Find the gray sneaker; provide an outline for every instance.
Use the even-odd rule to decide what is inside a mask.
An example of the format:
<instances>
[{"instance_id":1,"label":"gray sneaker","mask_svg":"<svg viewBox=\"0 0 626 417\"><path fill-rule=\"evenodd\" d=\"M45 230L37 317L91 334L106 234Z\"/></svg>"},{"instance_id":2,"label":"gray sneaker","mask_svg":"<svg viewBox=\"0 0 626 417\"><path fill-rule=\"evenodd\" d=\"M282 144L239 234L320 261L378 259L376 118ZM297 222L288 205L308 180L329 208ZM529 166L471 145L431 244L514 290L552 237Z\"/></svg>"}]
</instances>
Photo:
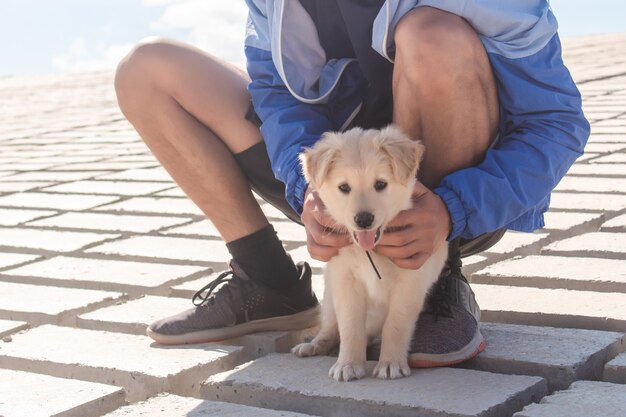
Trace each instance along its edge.
<instances>
[{"instance_id":1,"label":"gray sneaker","mask_svg":"<svg viewBox=\"0 0 626 417\"><path fill-rule=\"evenodd\" d=\"M476 302L474 294L461 271L461 261L458 240L449 243L449 256L437 282L432 288L427 299L424 311L420 314L409 350L409 364L412 368L447 366L463 362L474 357L486 348L486 343L479 329L480 315L480 309ZM368 349L368 359L377 361L380 350L380 341L373 343Z\"/></svg>"},{"instance_id":2,"label":"gray sneaker","mask_svg":"<svg viewBox=\"0 0 626 417\"><path fill-rule=\"evenodd\" d=\"M223 273L196 293L192 300L195 307L173 316L159 320L151 324L147 330L147 335L160 344L184 344L213 342L261 331L293 330L307 328L319 323L319 303L311 288L311 269L307 263L298 263L299 281L287 290L278 291L251 280L236 263L231 261L230 270Z\"/></svg>"}]
</instances>

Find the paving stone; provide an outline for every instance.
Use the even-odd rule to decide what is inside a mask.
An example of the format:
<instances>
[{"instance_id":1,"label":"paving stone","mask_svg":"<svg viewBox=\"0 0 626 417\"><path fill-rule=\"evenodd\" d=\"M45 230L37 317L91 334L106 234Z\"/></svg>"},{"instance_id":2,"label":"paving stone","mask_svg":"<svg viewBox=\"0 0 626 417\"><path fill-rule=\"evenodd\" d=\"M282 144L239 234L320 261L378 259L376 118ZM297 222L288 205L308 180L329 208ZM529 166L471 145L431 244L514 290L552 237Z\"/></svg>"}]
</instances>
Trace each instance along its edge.
<instances>
[{"instance_id":1,"label":"paving stone","mask_svg":"<svg viewBox=\"0 0 626 417\"><path fill-rule=\"evenodd\" d=\"M101 230L114 231L123 231L141 233L146 233L163 228L187 222L191 219L176 217L152 216L144 216L100 213L70 212L45 219L29 222L28 226L38 226L67 228Z\"/></svg>"},{"instance_id":2,"label":"paving stone","mask_svg":"<svg viewBox=\"0 0 626 417\"><path fill-rule=\"evenodd\" d=\"M606 364L603 377L604 381L626 384L626 353L622 353L612 360Z\"/></svg>"},{"instance_id":3,"label":"paving stone","mask_svg":"<svg viewBox=\"0 0 626 417\"><path fill-rule=\"evenodd\" d=\"M172 183L173 181L171 177L164 168L160 167L155 168L143 169L134 169L112 174L103 175L99 177L99 179L122 180L158 181L168 182Z\"/></svg>"},{"instance_id":4,"label":"paving stone","mask_svg":"<svg viewBox=\"0 0 626 417\"><path fill-rule=\"evenodd\" d=\"M80 181L58 185L47 188L43 191L50 192L93 194L100 194L117 195L134 196L154 193L171 187L171 185L162 183L144 182L105 181L101 180L98 181Z\"/></svg>"},{"instance_id":5,"label":"paving stone","mask_svg":"<svg viewBox=\"0 0 626 417\"><path fill-rule=\"evenodd\" d=\"M28 324L26 322L20 321L4 320L0 320L0 340L6 336L28 328Z\"/></svg>"},{"instance_id":6,"label":"paving stone","mask_svg":"<svg viewBox=\"0 0 626 417\"><path fill-rule=\"evenodd\" d=\"M47 186L54 184L50 182L0 182L0 193L5 193L22 192L39 188Z\"/></svg>"},{"instance_id":7,"label":"paving stone","mask_svg":"<svg viewBox=\"0 0 626 417\"><path fill-rule=\"evenodd\" d=\"M194 398L184 397L168 394L163 394L141 402L127 406L103 417L125 417L129 416L142 417L237 417L251 416L258 417L304 417L308 415L298 413L260 408L222 402L202 400Z\"/></svg>"},{"instance_id":8,"label":"paving stone","mask_svg":"<svg viewBox=\"0 0 626 417\"><path fill-rule=\"evenodd\" d=\"M626 178L579 177L565 176L554 190L559 191L597 192L624 193L626 192Z\"/></svg>"},{"instance_id":9,"label":"paving stone","mask_svg":"<svg viewBox=\"0 0 626 417\"><path fill-rule=\"evenodd\" d=\"M292 221L273 221L272 224L278 235L281 240L287 242L306 242L306 233L304 227Z\"/></svg>"},{"instance_id":10,"label":"paving stone","mask_svg":"<svg viewBox=\"0 0 626 417\"><path fill-rule=\"evenodd\" d=\"M15 265L21 264L38 258L40 256L34 255L29 255L13 253L4 253L0 252L0 269L9 267Z\"/></svg>"},{"instance_id":11,"label":"paving stone","mask_svg":"<svg viewBox=\"0 0 626 417\"><path fill-rule=\"evenodd\" d=\"M220 236L219 232L210 220L206 219L201 221L173 228L170 228L160 233L167 235L172 234L176 234L198 236L215 237L219 238Z\"/></svg>"},{"instance_id":12,"label":"paving stone","mask_svg":"<svg viewBox=\"0 0 626 417\"><path fill-rule=\"evenodd\" d=\"M593 163L611 163L609 164L618 163L626 163L626 153L616 153L609 155L598 158L593 161Z\"/></svg>"},{"instance_id":13,"label":"paving stone","mask_svg":"<svg viewBox=\"0 0 626 417\"><path fill-rule=\"evenodd\" d=\"M516 287L500 285L472 284L472 288L475 292L477 301L481 308L483 321L542 326L562 327L626 332L626 294L589 291L578 291L562 289L543 289L527 287Z\"/></svg>"},{"instance_id":14,"label":"paving stone","mask_svg":"<svg viewBox=\"0 0 626 417\"><path fill-rule=\"evenodd\" d=\"M279 210L273 206L267 203L261 203L261 208L265 215L270 219L287 220L286 216Z\"/></svg>"},{"instance_id":15,"label":"paving stone","mask_svg":"<svg viewBox=\"0 0 626 417\"><path fill-rule=\"evenodd\" d=\"M572 384L569 389L557 392L542 399L539 404L531 404L527 406L521 412L517 413L512 417L571 417L575 416L586 417L623 417L626 413L626 385L612 384L604 382L584 381L579 381Z\"/></svg>"},{"instance_id":16,"label":"paving stone","mask_svg":"<svg viewBox=\"0 0 626 417\"><path fill-rule=\"evenodd\" d=\"M601 155L598 153L585 152L583 155L578 158L577 158L576 162L588 161Z\"/></svg>"},{"instance_id":17,"label":"paving stone","mask_svg":"<svg viewBox=\"0 0 626 417\"><path fill-rule=\"evenodd\" d=\"M0 369L0 415L8 417L77 417L101 415L114 410L125 404L125 394L122 388L114 386L23 372Z\"/></svg>"},{"instance_id":18,"label":"paving stone","mask_svg":"<svg viewBox=\"0 0 626 417\"><path fill-rule=\"evenodd\" d=\"M502 237L500 241L486 251L487 253L504 254L510 254L514 252L517 254L522 254L525 253L519 250L525 248L527 252L532 250L533 247L549 235L545 233L525 233L509 231Z\"/></svg>"},{"instance_id":19,"label":"paving stone","mask_svg":"<svg viewBox=\"0 0 626 417\"><path fill-rule=\"evenodd\" d=\"M231 368L242 360L242 348L216 344L201 344L190 346L156 346L148 336L140 336L117 333L44 325L16 335L11 343L5 343L0 350L0 366L11 369L46 373L54 376L79 379L108 384L113 384L125 387L129 402L145 399L159 392L166 391L181 395L192 395L197 394L200 381L209 375ZM42 341L45 341L45 349L42 349Z\"/></svg>"},{"instance_id":20,"label":"paving stone","mask_svg":"<svg viewBox=\"0 0 626 417\"><path fill-rule=\"evenodd\" d=\"M618 211L626 208L626 195L612 194L586 193L572 193L554 192L551 196L551 201L550 205L552 210L595 211Z\"/></svg>"},{"instance_id":21,"label":"paving stone","mask_svg":"<svg viewBox=\"0 0 626 417\"><path fill-rule=\"evenodd\" d=\"M605 153L614 152L626 149L626 143L590 143L586 145L585 150L586 151L598 153Z\"/></svg>"},{"instance_id":22,"label":"paving stone","mask_svg":"<svg viewBox=\"0 0 626 417\"><path fill-rule=\"evenodd\" d=\"M615 232L626 232L626 214L619 216L614 218L604 223L601 227L600 231Z\"/></svg>"},{"instance_id":23,"label":"paving stone","mask_svg":"<svg viewBox=\"0 0 626 417\"><path fill-rule=\"evenodd\" d=\"M50 216L58 212L46 210L34 210L12 209L0 209L0 226L13 226L29 221L42 217Z\"/></svg>"},{"instance_id":24,"label":"paving stone","mask_svg":"<svg viewBox=\"0 0 626 417\"><path fill-rule=\"evenodd\" d=\"M202 212L191 200L187 199L164 197L160 198L146 197L138 197L117 203L98 207L98 210L130 212L169 214L187 215L191 214L196 215L204 215ZM2 205L2 201L0 198L0 205Z\"/></svg>"},{"instance_id":25,"label":"paving stone","mask_svg":"<svg viewBox=\"0 0 626 417\"><path fill-rule=\"evenodd\" d=\"M544 377L548 382L550 391L567 388L572 382L582 379L600 379L606 362L626 347L623 333L575 329L566 329L494 323L481 323L481 330L487 342L487 348L474 359L461 365L461 367L505 374L531 375Z\"/></svg>"},{"instance_id":26,"label":"paving stone","mask_svg":"<svg viewBox=\"0 0 626 417\"><path fill-rule=\"evenodd\" d=\"M109 196L73 195L51 194L47 193L27 192L0 197L0 206L50 209L63 210L82 210L92 208L103 204L110 203L119 199L119 197Z\"/></svg>"},{"instance_id":27,"label":"paving stone","mask_svg":"<svg viewBox=\"0 0 626 417\"><path fill-rule=\"evenodd\" d=\"M123 298L123 294L116 292L109 292L93 290L73 289L5 282L0 282L0 319L27 321L33 325L44 323L74 324L76 315L102 306L111 304Z\"/></svg>"},{"instance_id":28,"label":"paving stone","mask_svg":"<svg viewBox=\"0 0 626 417\"><path fill-rule=\"evenodd\" d=\"M113 241L87 250L88 253L100 253L130 256L139 256L151 258L155 258L187 260L222 263L227 261L230 257L223 241L203 239L198 239L171 237L137 236L126 239Z\"/></svg>"},{"instance_id":29,"label":"paving stone","mask_svg":"<svg viewBox=\"0 0 626 417\"><path fill-rule=\"evenodd\" d=\"M546 394L546 382L542 378L526 376L502 375L472 370L447 368L415 370L410 377L398 380L382 381L371 377L347 383L334 381L327 375L336 358L326 357L298 358L290 354L271 354L228 371L212 376L202 385L201 392L203 398L276 408L278 407L299 412L338 416L442 416L446 415L463 416L506 416ZM376 363L369 361L366 367L370 373Z\"/></svg>"},{"instance_id":30,"label":"paving stone","mask_svg":"<svg viewBox=\"0 0 626 417\"><path fill-rule=\"evenodd\" d=\"M603 219L603 215L600 213L588 213L566 212L549 211L544 214L545 224L545 230L559 230L563 231L576 227L580 227L584 225L593 226L597 225Z\"/></svg>"},{"instance_id":31,"label":"paving stone","mask_svg":"<svg viewBox=\"0 0 626 417\"><path fill-rule=\"evenodd\" d=\"M626 164L574 164L570 169L568 173L569 176L577 175L595 175L609 177L609 176L626 177Z\"/></svg>"},{"instance_id":32,"label":"paving stone","mask_svg":"<svg viewBox=\"0 0 626 417\"><path fill-rule=\"evenodd\" d=\"M0 227L0 246L25 248L67 252L77 250L87 245L118 237L120 235L87 233L79 232L65 232L49 230L42 230L22 228L8 228Z\"/></svg>"},{"instance_id":33,"label":"paving stone","mask_svg":"<svg viewBox=\"0 0 626 417\"><path fill-rule=\"evenodd\" d=\"M131 295L144 294L148 291L162 293L166 293L171 285L179 283L191 276L205 270L204 267L192 266L99 259L57 256L53 258L29 264L18 268L6 270L2 272L3 279L7 280L15 278L17 281L35 284L43 284L104 290L123 291Z\"/></svg>"},{"instance_id":34,"label":"paving stone","mask_svg":"<svg viewBox=\"0 0 626 417\"><path fill-rule=\"evenodd\" d=\"M157 196L168 197L176 197L187 198L187 195L180 188L176 187L174 188L154 194Z\"/></svg>"},{"instance_id":35,"label":"paving stone","mask_svg":"<svg viewBox=\"0 0 626 417\"><path fill-rule=\"evenodd\" d=\"M324 268L326 262L319 261L312 258L309 253L306 244L304 245L288 251L289 254L295 262L303 261L308 263L312 268L320 270Z\"/></svg>"},{"instance_id":36,"label":"paving stone","mask_svg":"<svg viewBox=\"0 0 626 417\"><path fill-rule=\"evenodd\" d=\"M82 328L140 335L145 335L147 327L153 322L159 319L173 315L194 307L190 300L185 298L154 296L147 296L137 299L128 301L80 315L77 321L78 326Z\"/></svg>"},{"instance_id":37,"label":"paving stone","mask_svg":"<svg viewBox=\"0 0 626 417\"><path fill-rule=\"evenodd\" d=\"M509 259L490 265L483 269L472 274L471 279L473 283L545 288L561 288L573 290L613 292L626 292L626 269L622 260L595 258L551 256L543 255Z\"/></svg>"},{"instance_id":38,"label":"paving stone","mask_svg":"<svg viewBox=\"0 0 626 417\"><path fill-rule=\"evenodd\" d=\"M10 176L3 177L3 181L43 181L47 182L64 181L72 181L81 180L108 173L105 171L71 172L53 171L34 171L32 172L26 172L20 173Z\"/></svg>"},{"instance_id":39,"label":"paving stone","mask_svg":"<svg viewBox=\"0 0 626 417\"><path fill-rule=\"evenodd\" d=\"M599 257L617 259L626 259L626 233L593 232L580 235L559 241L553 243L542 249L542 253L557 255L574 256ZM621 268L622 273L626 274L626 268Z\"/></svg>"},{"instance_id":40,"label":"paving stone","mask_svg":"<svg viewBox=\"0 0 626 417\"><path fill-rule=\"evenodd\" d=\"M95 170L102 171L112 171L151 168L160 165L157 161L134 162L114 161L100 161L95 163L75 163L53 167L49 170L57 171L55 170L70 171L91 171Z\"/></svg>"}]
</instances>

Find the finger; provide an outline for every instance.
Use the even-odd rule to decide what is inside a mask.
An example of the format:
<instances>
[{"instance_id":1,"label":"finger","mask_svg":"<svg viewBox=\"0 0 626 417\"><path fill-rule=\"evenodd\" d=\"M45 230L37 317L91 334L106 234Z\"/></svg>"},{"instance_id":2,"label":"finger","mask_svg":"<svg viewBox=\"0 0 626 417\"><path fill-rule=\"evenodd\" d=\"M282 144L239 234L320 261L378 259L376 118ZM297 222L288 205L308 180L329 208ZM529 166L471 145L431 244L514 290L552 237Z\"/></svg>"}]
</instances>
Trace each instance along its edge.
<instances>
[{"instance_id":1,"label":"finger","mask_svg":"<svg viewBox=\"0 0 626 417\"><path fill-rule=\"evenodd\" d=\"M338 248L320 245L314 241L309 234L307 237L307 248L309 253L312 258L321 261L326 262L338 254Z\"/></svg>"},{"instance_id":2,"label":"finger","mask_svg":"<svg viewBox=\"0 0 626 417\"><path fill-rule=\"evenodd\" d=\"M375 248L375 252L381 255L394 259L407 259L418 254L428 250L427 242L417 240L409 243L403 246L398 247L394 246L381 246L379 245Z\"/></svg>"},{"instance_id":3,"label":"finger","mask_svg":"<svg viewBox=\"0 0 626 417\"><path fill-rule=\"evenodd\" d=\"M389 232L384 232L380 240L379 246L393 246L397 247L406 245L411 242L417 239L418 234L413 226L409 226L400 230Z\"/></svg>"},{"instance_id":4,"label":"finger","mask_svg":"<svg viewBox=\"0 0 626 417\"><path fill-rule=\"evenodd\" d=\"M419 254L407 259L391 259L393 263L402 268L407 269L416 270L422 267L430 255L426 254Z\"/></svg>"}]
</instances>

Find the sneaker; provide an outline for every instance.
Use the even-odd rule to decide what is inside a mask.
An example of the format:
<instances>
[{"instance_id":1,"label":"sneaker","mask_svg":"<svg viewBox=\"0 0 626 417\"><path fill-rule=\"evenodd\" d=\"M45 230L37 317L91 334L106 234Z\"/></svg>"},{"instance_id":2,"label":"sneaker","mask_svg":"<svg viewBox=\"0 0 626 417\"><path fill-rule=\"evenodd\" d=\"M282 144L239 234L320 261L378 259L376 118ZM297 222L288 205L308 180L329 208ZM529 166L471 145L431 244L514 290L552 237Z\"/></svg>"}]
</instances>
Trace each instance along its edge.
<instances>
[{"instance_id":1,"label":"sneaker","mask_svg":"<svg viewBox=\"0 0 626 417\"><path fill-rule=\"evenodd\" d=\"M159 343L168 345L213 342L235 337L254 332L304 329L319 324L319 303L311 288L311 269L307 263L298 263L299 281L288 289L278 291L250 279L236 263L231 261L230 270L223 273L196 293L191 301L196 307L170 317L159 320L151 324L147 330L147 335Z\"/></svg>"},{"instance_id":2,"label":"sneaker","mask_svg":"<svg viewBox=\"0 0 626 417\"><path fill-rule=\"evenodd\" d=\"M476 356L485 349L486 343L479 329L480 315L480 309L476 302L474 294L461 271L462 264L460 256L459 243L458 239L449 243L449 257L437 283L433 285L426 301L424 311L420 314L410 346L408 360L411 368L448 366L466 361ZM380 350L380 341L371 345L368 349L368 359L377 361Z\"/></svg>"}]
</instances>

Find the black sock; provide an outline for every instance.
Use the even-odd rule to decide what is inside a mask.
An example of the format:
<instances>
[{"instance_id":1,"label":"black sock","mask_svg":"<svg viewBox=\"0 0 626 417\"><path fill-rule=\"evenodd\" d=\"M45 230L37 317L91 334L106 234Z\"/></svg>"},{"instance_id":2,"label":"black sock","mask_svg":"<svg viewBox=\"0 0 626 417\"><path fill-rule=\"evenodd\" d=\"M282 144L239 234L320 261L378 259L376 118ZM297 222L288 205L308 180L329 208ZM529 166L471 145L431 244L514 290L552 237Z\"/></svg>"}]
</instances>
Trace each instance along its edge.
<instances>
[{"instance_id":1,"label":"black sock","mask_svg":"<svg viewBox=\"0 0 626 417\"><path fill-rule=\"evenodd\" d=\"M276 289L288 288L297 282L298 278L297 269L292 259L285 251L272 225L270 224L258 231L226 244L228 249L234 260L245 272L251 279Z\"/></svg>"}]
</instances>

